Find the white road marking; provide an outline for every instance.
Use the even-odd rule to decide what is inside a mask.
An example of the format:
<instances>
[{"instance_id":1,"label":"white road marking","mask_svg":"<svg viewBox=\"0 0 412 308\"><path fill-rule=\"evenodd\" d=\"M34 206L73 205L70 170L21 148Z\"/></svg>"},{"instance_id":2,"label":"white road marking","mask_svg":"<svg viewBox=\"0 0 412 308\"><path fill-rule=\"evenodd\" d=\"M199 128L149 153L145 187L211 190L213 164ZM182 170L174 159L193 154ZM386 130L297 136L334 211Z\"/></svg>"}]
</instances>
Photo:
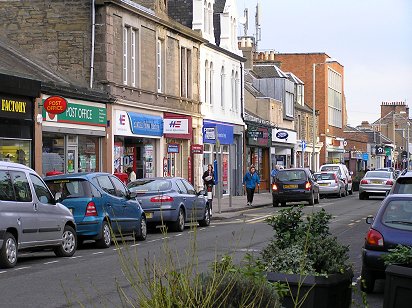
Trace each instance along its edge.
<instances>
[{"instance_id":1,"label":"white road marking","mask_svg":"<svg viewBox=\"0 0 412 308\"><path fill-rule=\"evenodd\" d=\"M207 230L206 229L206 228L200 228L199 231Z\"/></svg>"},{"instance_id":2,"label":"white road marking","mask_svg":"<svg viewBox=\"0 0 412 308\"><path fill-rule=\"evenodd\" d=\"M155 239L153 240L147 241L147 243L150 243L155 242L161 240L159 239Z\"/></svg>"},{"instance_id":3,"label":"white road marking","mask_svg":"<svg viewBox=\"0 0 412 308\"><path fill-rule=\"evenodd\" d=\"M236 249L236 251L241 252L259 252L262 250L254 249L242 248L240 249Z\"/></svg>"},{"instance_id":4,"label":"white road marking","mask_svg":"<svg viewBox=\"0 0 412 308\"><path fill-rule=\"evenodd\" d=\"M45 262L44 265L53 264L53 263L57 263L60 261L54 260L56 261Z\"/></svg>"},{"instance_id":5,"label":"white road marking","mask_svg":"<svg viewBox=\"0 0 412 308\"><path fill-rule=\"evenodd\" d=\"M176 237L182 236L182 233L178 233L180 234L173 235Z\"/></svg>"},{"instance_id":6,"label":"white road marking","mask_svg":"<svg viewBox=\"0 0 412 308\"><path fill-rule=\"evenodd\" d=\"M130 247L135 247L140 245L140 243L135 243L137 244L130 245Z\"/></svg>"},{"instance_id":7,"label":"white road marking","mask_svg":"<svg viewBox=\"0 0 412 308\"><path fill-rule=\"evenodd\" d=\"M84 256L73 256L75 257L71 257L71 259L82 258Z\"/></svg>"},{"instance_id":8,"label":"white road marking","mask_svg":"<svg viewBox=\"0 0 412 308\"><path fill-rule=\"evenodd\" d=\"M103 254L105 252L96 252L94 253L91 254L93 255Z\"/></svg>"},{"instance_id":9,"label":"white road marking","mask_svg":"<svg viewBox=\"0 0 412 308\"><path fill-rule=\"evenodd\" d=\"M171 238L167 236L160 239L162 239L163 240Z\"/></svg>"},{"instance_id":10,"label":"white road marking","mask_svg":"<svg viewBox=\"0 0 412 308\"><path fill-rule=\"evenodd\" d=\"M7 273L7 271L1 271L0 274Z\"/></svg>"},{"instance_id":11,"label":"white road marking","mask_svg":"<svg viewBox=\"0 0 412 308\"><path fill-rule=\"evenodd\" d=\"M348 226L352 226L356 223L351 223L349 224L348 225Z\"/></svg>"},{"instance_id":12,"label":"white road marking","mask_svg":"<svg viewBox=\"0 0 412 308\"><path fill-rule=\"evenodd\" d=\"M113 249L113 251L122 250L123 248L124 247L120 247Z\"/></svg>"},{"instance_id":13,"label":"white road marking","mask_svg":"<svg viewBox=\"0 0 412 308\"><path fill-rule=\"evenodd\" d=\"M24 267L13 269L16 271L17 271L30 268L32 266L27 266L29 267Z\"/></svg>"},{"instance_id":14,"label":"white road marking","mask_svg":"<svg viewBox=\"0 0 412 308\"><path fill-rule=\"evenodd\" d=\"M363 220L357 220L354 222L359 223Z\"/></svg>"}]
</instances>

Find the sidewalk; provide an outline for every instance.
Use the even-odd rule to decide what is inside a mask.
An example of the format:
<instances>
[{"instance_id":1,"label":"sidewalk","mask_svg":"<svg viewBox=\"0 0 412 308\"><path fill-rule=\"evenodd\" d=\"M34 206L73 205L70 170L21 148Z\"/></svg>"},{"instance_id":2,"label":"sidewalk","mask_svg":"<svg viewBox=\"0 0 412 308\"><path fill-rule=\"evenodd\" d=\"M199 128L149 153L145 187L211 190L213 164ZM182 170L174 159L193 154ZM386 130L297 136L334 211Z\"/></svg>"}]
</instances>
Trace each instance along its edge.
<instances>
[{"instance_id":1,"label":"sidewalk","mask_svg":"<svg viewBox=\"0 0 412 308\"><path fill-rule=\"evenodd\" d=\"M251 206L247 206L247 202L246 195L241 196L232 196L232 203L230 207L229 202L229 196L224 196L221 200L220 205L221 213L219 213L218 200L216 197L213 200L213 209L212 220L216 220L229 218L235 216L237 212L247 209L251 209ZM254 195L253 203L253 207L261 207L269 205L272 205L272 194L268 192L257 193L257 191Z\"/></svg>"}]
</instances>

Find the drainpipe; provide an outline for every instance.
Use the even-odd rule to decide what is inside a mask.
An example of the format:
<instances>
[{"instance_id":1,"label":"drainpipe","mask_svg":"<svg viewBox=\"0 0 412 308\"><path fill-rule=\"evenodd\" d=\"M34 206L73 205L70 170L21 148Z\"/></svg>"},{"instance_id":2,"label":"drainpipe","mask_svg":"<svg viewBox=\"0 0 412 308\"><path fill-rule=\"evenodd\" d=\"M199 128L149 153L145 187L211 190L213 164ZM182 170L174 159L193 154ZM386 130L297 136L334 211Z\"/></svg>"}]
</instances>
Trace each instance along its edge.
<instances>
[{"instance_id":1,"label":"drainpipe","mask_svg":"<svg viewBox=\"0 0 412 308\"><path fill-rule=\"evenodd\" d=\"M90 88L93 88L94 70L94 62L95 42L95 0L92 0L91 3L91 28L91 54L90 73Z\"/></svg>"}]
</instances>

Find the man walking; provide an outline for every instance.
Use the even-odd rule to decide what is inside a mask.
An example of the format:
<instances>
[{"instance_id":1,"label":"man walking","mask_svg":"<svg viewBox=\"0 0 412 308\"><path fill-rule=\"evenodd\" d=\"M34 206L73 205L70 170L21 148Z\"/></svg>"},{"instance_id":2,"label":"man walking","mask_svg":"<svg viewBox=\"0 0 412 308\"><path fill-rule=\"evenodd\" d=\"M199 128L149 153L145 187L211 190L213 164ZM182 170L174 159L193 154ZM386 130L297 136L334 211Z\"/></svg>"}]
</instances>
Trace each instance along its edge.
<instances>
[{"instance_id":1,"label":"man walking","mask_svg":"<svg viewBox=\"0 0 412 308\"><path fill-rule=\"evenodd\" d=\"M247 204L248 206L252 206L255 189L256 185L259 187L260 183L260 179L253 165L251 165L249 169L246 173L243 179L243 184L244 188L246 185L247 199Z\"/></svg>"}]
</instances>

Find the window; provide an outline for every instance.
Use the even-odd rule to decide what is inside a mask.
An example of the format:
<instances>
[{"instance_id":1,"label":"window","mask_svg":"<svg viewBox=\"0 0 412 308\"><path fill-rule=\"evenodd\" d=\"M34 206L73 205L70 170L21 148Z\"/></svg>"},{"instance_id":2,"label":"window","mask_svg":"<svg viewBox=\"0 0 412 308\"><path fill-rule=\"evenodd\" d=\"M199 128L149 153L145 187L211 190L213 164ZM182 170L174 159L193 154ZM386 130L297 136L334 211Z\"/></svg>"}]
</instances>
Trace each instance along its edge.
<instances>
[{"instance_id":1,"label":"window","mask_svg":"<svg viewBox=\"0 0 412 308\"><path fill-rule=\"evenodd\" d=\"M208 7L208 17L207 15L208 21L208 27L207 27L209 34L212 34L213 32L213 12L211 4L209 2Z\"/></svg>"},{"instance_id":2,"label":"window","mask_svg":"<svg viewBox=\"0 0 412 308\"><path fill-rule=\"evenodd\" d=\"M14 201L15 199L12 183L8 173L5 171L0 171L0 200L3 201Z\"/></svg>"},{"instance_id":3,"label":"window","mask_svg":"<svg viewBox=\"0 0 412 308\"><path fill-rule=\"evenodd\" d=\"M210 104L210 79L209 64L207 60L205 62L205 102L206 104Z\"/></svg>"},{"instance_id":4,"label":"window","mask_svg":"<svg viewBox=\"0 0 412 308\"><path fill-rule=\"evenodd\" d=\"M235 75L235 103L234 110L237 111L238 111L238 106L240 106L239 95L239 90L240 92L239 86L240 82L238 74L238 72L236 72Z\"/></svg>"},{"instance_id":5,"label":"window","mask_svg":"<svg viewBox=\"0 0 412 308\"><path fill-rule=\"evenodd\" d=\"M232 107L231 105L231 110L234 110L235 108L235 77L234 72L232 69L231 78L231 103Z\"/></svg>"},{"instance_id":6,"label":"window","mask_svg":"<svg viewBox=\"0 0 412 308\"><path fill-rule=\"evenodd\" d=\"M291 117L295 116L294 115L293 113L294 111L294 105L293 107L294 101L294 97L293 93L287 92L286 91L285 98L285 112L286 116Z\"/></svg>"},{"instance_id":7,"label":"window","mask_svg":"<svg viewBox=\"0 0 412 308\"><path fill-rule=\"evenodd\" d=\"M110 177L113 184L116 190L116 195L123 198L127 196L127 192L126 189L122 183L118 178L111 176L113 177Z\"/></svg>"},{"instance_id":8,"label":"window","mask_svg":"<svg viewBox=\"0 0 412 308\"><path fill-rule=\"evenodd\" d=\"M214 79L213 74L214 74L213 69L213 64L214 63L210 62L210 66L209 75L210 75L209 80L209 92L210 104L213 105L213 77Z\"/></svg>"},{"instance_id":9,"label":"window","mask_svg":"<svg viewBox=\"0 0 412 308\"><path fill-rule=\"evenodd\" d=\"M224 108L225 92L225 73L224 68L222 65L221 72L221 80L220 84L221 92L221 106L223 110Z\"/></svg>"},{"instance_id":10,"label":"window","mask_svg":"<svg viewBox=\"0 0 412 308\"><path fill-rule=\"evenodd\" d=\"M192 66L191 68L192 63L191 58L191 50L187 49L188 48L181 47L181 55L180 53L181 58L180 61L181 61L180 65L181 75L180 73L181 81L181 96L186 98L190 98L191 96L191 72Z\"/></svg>"},{"instance_id":11,"label":"window","mask_svg":"<svg viewBox=\"0 0 412 308\"><path fill-rule=\"evenodd\" d=\"M24 172L13 171L9 174L11 174L14 190L16 198L16 201L21 202L31 202L32 200L32 196L30 186L27 178Z\"/></svg>"},{"instance_id":12,"label":"window","mask_svg":"<svg viewBox=\"0 0 412 308\"><path fill-rule=\"evenodd\" d=\"M182 180L182 181L185 186L187 190L188 194L193 195L197 194L196 193L196 190L194 188L190 183L185 180Z\"/></svg>"},{"instance_id":13,"label":"window","mask_svg":"<svg viewBox=\"0 0 412 308\"><path fill-rule=\"evenodd\" d=\"M302 140L302 137L303 135L301 131L302 130L301 115L297 115L297 138L298 140Z\"/></svg>"},{"instance_id":14,"label":"window","mask_svg":"<svg viewBox=\"0 0 412 308\"><path fill-rule=\"evenodd\" d=\"M328 124L337 127L342 128L342 76L338 73L330 68L328 68Z\"/></svg>"},{"instance_id":15,"label":"window","mask_svg":"<svg viewBox=\"0 0 412 308\"><path fill-rule=\"evenodd\" d=\"M50 204L54 203L54 199L47 187L41 179L37 176L33 174L30 174L30 178L33 184L36 196L41 203L46 203Z\"/></svg>"},{"instance_id":16,"label":"window","mask_svg":"<svg viewBox=\"0 0 412 308\"><path fill-rule=\"evenodd\" d=\"M209 19L209 15L207 3L208 2L204 1L204 32L207 33L208 33L209 27L209 22L208 24Z\"/></svg>"},{"instance_id":17,"label":"window","mask_svg":"<svg viewBox=\"0 0 412 308\"><path fill-rule=\"evenodd\" d=\"M310 139L309 135L310 137L311 133L309 130L309 122L310 120L308 116L306 116L305 119L305 136L306 140L309 140ZM313 135L313 131L312 134ZM313 138L313 136L311 137Z\"/></svg>"},{"instance_id":18,"label":"window","mask_svg":"<svg viewBox=\"0 0 412 308\"><path fill-rule=\"evenodd\" d=\"M113 185L108 176L99 176L101 177L97 177L97 182L99 186L100 186L102 190L111 195L116 196L116 191Z\"/></svg>"},{"instance_id":19,"label":"window","mask_svg":"<svg viewBox=\"0 0 412 308\"><path fill-rule=\"evenodd\" d=\"M162 93L163 89L163 61L162 53L163 55L163 43L162 41L158 39L157 42L157 53L156 57L157 67L157 91L160 93Z\"/></svg>"},{"instance_id":20,"label":"window","mask_svg":"<svg viewBox=\"0 0 412 308\"><path fill-rule=\"evenodd\" d=\"M138 31L132 27L126 26L123 29L123 84L128 85L134 87L138 87Z\"/></svg>"},{"instance_id":21,"label":"window","mask_svg":"<svg viewBox=\"0 0 412 308\"><path fill-rule=\"evenodd\" d=\"M178 187L180 195L181 194L187 194L187 190L185 186L184 185L181 180L177 180L176 183L177 187Z\"/></svg>"}]
</instances>

